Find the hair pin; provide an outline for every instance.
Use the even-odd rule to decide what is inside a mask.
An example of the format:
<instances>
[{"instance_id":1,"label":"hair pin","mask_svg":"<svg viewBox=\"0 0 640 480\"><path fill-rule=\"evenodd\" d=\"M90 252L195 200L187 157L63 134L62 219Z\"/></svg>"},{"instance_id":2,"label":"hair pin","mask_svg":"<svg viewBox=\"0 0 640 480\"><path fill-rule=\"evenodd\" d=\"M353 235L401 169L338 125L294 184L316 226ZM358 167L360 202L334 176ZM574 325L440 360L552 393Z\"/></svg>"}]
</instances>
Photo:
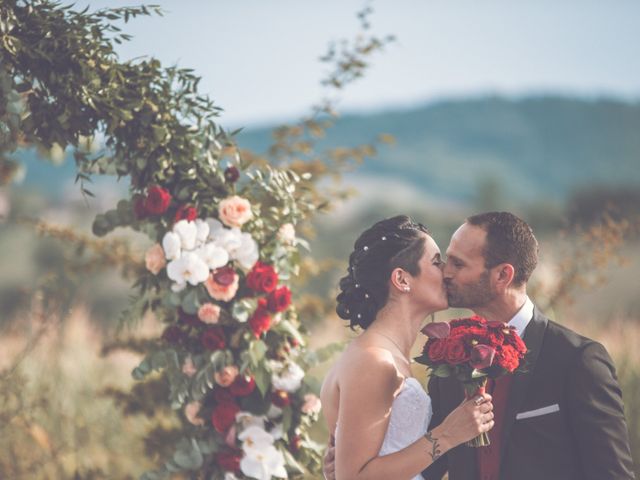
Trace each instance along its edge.
<instances>
[{"instance_id":1,"label":"hair pin","mask_svg":"<svg viewBox=\"0 0 640 480\"><path fill-rule=\"evenodd\" d=\"M368 251L369 247L365 245L363 248L364 251Z\"/></svg>"}]
</instances>

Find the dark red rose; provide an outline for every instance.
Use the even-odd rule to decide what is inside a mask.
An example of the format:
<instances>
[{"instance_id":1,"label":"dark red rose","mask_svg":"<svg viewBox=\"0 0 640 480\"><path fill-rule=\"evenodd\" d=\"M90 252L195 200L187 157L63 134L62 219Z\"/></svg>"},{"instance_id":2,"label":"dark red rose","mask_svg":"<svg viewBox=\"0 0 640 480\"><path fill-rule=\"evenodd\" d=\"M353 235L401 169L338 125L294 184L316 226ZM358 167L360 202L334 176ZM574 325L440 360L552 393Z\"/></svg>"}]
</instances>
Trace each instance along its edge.
<instances>
[{"instance_id":1,"label":"dark red rose","mask_svg":"<svg viewBox=\"0 0 640 480\"><path fill-rule=\"evenodd\" d=\"M527 352L527 348L525 344L521 338L517 333L514 327L510 327L508 330L508 333L504 333L504 344L511 346L518 352L521 357Z\"/></svg>"},{"instance_id":2,"label":"dark red rose","mask_svg":"<svg viewBox=\"0 0 640 480\"><path fill-rule=\"evenodd\" d=\"M144 206L147 213L156 215L163 214L168 208L171 200L171 196L169 192L161 187L157 186L151 186L148 190Z\"/></svg>"},{"instance_id":3,"label":"dark red rose","mask_svg":"<svg viewBox=\"0 0 640 480\"><path fill-rule=\"evenodd\" d=\"M164 330L161 338L165 341L171 344L179 344L185 339L186 335L179 327L175 325L171 325Z\"/></svg>"},{"instance_id":4,"label":"dark red rose","mask_svg":"<svg viewBox=\"0 0 640 480\"><path fill-rule=\"evenodd\" d=\"M499 321L488 321L487 324L488 327L494 329L499 329L506 328L507 326L507 324L503 322Z\"/></svg>"},{"instance_id":5,"label":"dark red rose","mask_svg":"<svg viewBox=\"0 0 640 480\"><path fill-rule=\"evenodd\" d=\"M240 468L240 462L242 458L242 451L237 449L226 449L216 454L216 463L224 470L228 472L241 473Z\"/></svg>"},{"instance_id":6,"label":"dark red rose","mask_svg":"<svg viewBox=\"0 0 640 480\"><path fill-rule=\"evenodd\" d=\"M460 364L465 362L469 360L469 355L467 352L463 337L458 336L451 336L446 339L445 358L448 364Z\"/></svg>"},{"instance_id":7,"label":"dark red rose","mask_svg":"<svg viewBox=\"0 0 640 480\"><path fill-rule=\"evenodd\" d=\"M216 350L225 348L226 344L224 333L221 327L214 326L206 329L202 334L200 338L202 344L206 349L211 350Z\"/></svg>"},{"instance_id":8,"label":"dark red rose","mask_svg":"<svg viewBox=\"0 0 640 480\"><path fill-rule=\"evenodd\" d=\"M273 404L278 407L282 408L290 405L291 401L289 394L285 391L281 390L277 390L272 392L271 399Z\"/></svg>"},{"instance_id":9,"label":"dark red rose","mask_svg":"<svg viewBox=\"0 0 640 480\"><path fill-rule=\"evenodd\" d=\"M236 274L234 268L226 266L219 268L215 269L213 273L213 278L216 283L220 285L225 287L230 285L234 282Z\"/></svg>"},{"instance_id":10,"label":"dark red rose","mask_svg":"<svg viewBox=\"0 0 640 480\"><path fill-rule=\"evenodd\" d=\"M240 407L236 404L231 402L223 402L225 403L220 403L213 409L211 418L212 424L217 431L224 434L235 422L236 414L240 411Z\"/></svg>"},{"instance_id":11,"label":"dark red rose","mask_svg":"<svg viewBox=\"0 0 640 480\"><path fill-rule=\"evenodd\" d=\"M242 375L238 375L235 380L233 384L229 388L230 392L233 396L240 397L246 396L250 394L255 390L256 384L254 378L250 376Z\"/></svg>"},{"instance_id":12,"label":"dark red rose","mask_svg":"<svg viewBox=\"0 0 640 480\"><path fill-rule=\"evenodd\" d=\"M447 345L446 339L434 339L428 347L427 354L429 359L435 362L442 361L445 357L446 347L446 343Z\"/></svg>"},{"instance_id":13,"label":"dark red rose","mask_svg":"<svg viewBox=\"0 0 640 480\"><path fill-rule=\"evenodd\" d=\"M195 207L188 205L181 205L176 212L175 217L175 222L182 220L194 221L198 218L198 213Z\"/></svg>"},{"instance_id":14,"label":"dark red rose","mask_svg":"<svg viewBox=\"0 0 640 480\"><path fill-rule=\"evenodd\" d=\"M234 166L229 166L231 167L226 168L224 172L224 176L226 181L229 183L235 183L239 178L240 174L238 168Z\"/></svg>"},{"instance_id":15,"label":"dark red rose","mask_svg":"<svg viewBox=\"0 0 640 480\"><path fill-rule=\"evenodd\" d=\"M272 320L270 314L266 308L262 307L259 302L259 306L249 320L249 325L256 338L258 338L265 332L270 328Z\"/></svg>"},{"instance_id":16,"label":"dark red rose","mask_svg":"<svg viewBox=\"0 0 640 480\"><path fill-rule=\"evenodd\" d=\"M247 276L246 281L248 287L257 292L271 293L276 288L278 281L278 276L273 267L258 260Z\"/></svg>"},{"instance_id":17,"label":"dark red rose","mask_svg":"<svg viewBox=\"0 0 640 480\"><path fill-rule=\"evenodd\" d=\"M450 321L451 328L462 327L476 326L485 325L486 321L483 317L477 316L473 316L468 318L455 319Z\"/></svg>"},{"instance_id":18,"label":"dark red rose","mask_svg":"<svg viewBox=\"0 0 640 480\"><path fill-rule=\"evenodd\" d=\"M270 311L274 313L281 312L287 309L291 303L291 292L287 286L283 286L278 288L269 294L267 298L267 307Z\"/></svg>"},{"instance_id":19,"label":"dark red rose","mask_svg":"<svg viewBox=\"0 0 640 480\"><path fill-rule=\"evenodd\" d=\"M178 315L180 322L188 326L193 327L201 327L205 325L204 323L200 321L197 315L193 314L188 314L181 309L178 309Z\"/></svg>"},{"instance_id":20,"label":"dark red rose","mask_svg":"<svg viewBox=\"0 0 640 480\"><path fill-rule=\"evenodd\" d=\"M289 450L294 454L298 453L301 447L302 441L302 439L300 435L296 435L291 438L291 440L289 446Z\"/></svg>"},{"instance_id":21,"label":"dark red rose","mask_svg":"<svg viewBox=\"0 0 640 480\"><path fill-rule=\"evenodd\" d=\"M135 217L139 220L143 219L147 217L147 211L145 207L145 198L141 195L135 195L133 199L133 210Z\"/></svg>"},{"instance_id":22,"label":"dark red rose","mask_svg":"<svg viewBox=\"0 0 640 480\"><path fill-rule=\"evenodd\" d=\"M216 386L213 393L214 400L218 403L234 403L234 397L229 388L219 387L221 386Z\"/></svg>"},{"instance_id":23,"label":"dark red rose","mask_svg":"<svg viewBox=\"0 0 640 480\"><path fill-rule=\"evenodd\" d=\"M457 327L452 330L451 334L464 336L466 340L477 339L481 339L486 337L488 332L487 328L483 326L479 325L472 325L465 327Z\"/></svg>"}]
</instances>

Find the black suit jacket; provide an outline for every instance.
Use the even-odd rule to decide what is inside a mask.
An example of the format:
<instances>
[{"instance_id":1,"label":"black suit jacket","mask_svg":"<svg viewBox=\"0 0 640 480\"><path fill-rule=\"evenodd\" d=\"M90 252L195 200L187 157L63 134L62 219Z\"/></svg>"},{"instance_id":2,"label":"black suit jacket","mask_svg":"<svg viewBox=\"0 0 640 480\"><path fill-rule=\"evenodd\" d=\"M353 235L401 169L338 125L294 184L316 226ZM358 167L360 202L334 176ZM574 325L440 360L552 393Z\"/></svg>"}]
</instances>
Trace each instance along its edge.
<instances>
[{"instance_id":1,"label":"black suit jacket","mask_svg":"<svg viewBox=\"0 0 640 480\"><path fill-rule=\"evenodd\" d=\"M504 435L501 456L501 480L595 480L634 479L633 464L630 450L621 394L612 360L602 345L547 319L536 308L523 336L529 351L526 358L526 372L515 374L508 399L503 429ZM422 473L426 480L440 479L449 470L449 480L478 480L476 449L462 445L453 449ZM431 426L437 426L465 397L460 383L454 379L431 377L428 388L433 404L434 414ZM559 411L516 420L517 413L530 412L557 404Z\"/></svg>"}]
</instances>

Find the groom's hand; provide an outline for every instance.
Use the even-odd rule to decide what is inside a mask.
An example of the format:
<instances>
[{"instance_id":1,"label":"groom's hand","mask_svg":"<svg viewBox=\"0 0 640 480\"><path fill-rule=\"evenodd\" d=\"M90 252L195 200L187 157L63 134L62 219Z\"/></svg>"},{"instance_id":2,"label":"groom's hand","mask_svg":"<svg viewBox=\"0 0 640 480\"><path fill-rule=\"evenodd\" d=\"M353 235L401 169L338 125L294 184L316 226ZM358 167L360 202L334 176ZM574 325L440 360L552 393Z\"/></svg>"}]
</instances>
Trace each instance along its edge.
<instances>
[{"instance_id":1,"label":"groom's hand","mask_svg":"<svg viewBox=\"0 0 640 480\"><path fill-rule=\"evenodd\" d=\"M335 439L333 435L331 435L330 440L325 453L323 463L323 475L326 480L335 480Z\"/></svg>"}]
</instances>

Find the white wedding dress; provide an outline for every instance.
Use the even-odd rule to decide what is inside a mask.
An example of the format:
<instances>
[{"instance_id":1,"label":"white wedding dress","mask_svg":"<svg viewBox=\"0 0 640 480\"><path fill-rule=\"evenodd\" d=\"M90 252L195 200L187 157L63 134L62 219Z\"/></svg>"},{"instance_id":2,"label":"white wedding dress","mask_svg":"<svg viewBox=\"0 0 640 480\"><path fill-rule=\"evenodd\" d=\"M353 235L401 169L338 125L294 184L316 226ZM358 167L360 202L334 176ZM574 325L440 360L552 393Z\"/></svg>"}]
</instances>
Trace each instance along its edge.
<instances>
[{"instance_id":1,"label":"white wedding dress","mask_svg":"<svg viewBox=\"0 0 640 480\"><path fill-rule=\"evenodd\" d=\"M427 433L429 424L433 414L431 399L424 390L418 380L412 377L406 377L400 392L393 400L389 422L383 443L379 452L379 456L389 455L405 448L415 442ZM422 476L418 475L411 480L422 480Z\"/></svg>"},{"instance_id":2,"label":"white wedding dress","mask_svg":"<svg viewBox=\"0 0 640 480\"><path fill-rule=\"evenodd\" d=\"M429 424L433 414L431 399L424 390L418 380L412 377L406 377L399 394L393 400L389 422L383 443L379 451L379 456L389 455L405 448L415 442L427 433ZM422 475L417 475L410 480L423 480Z\"/></svg>"}]
</instances>

